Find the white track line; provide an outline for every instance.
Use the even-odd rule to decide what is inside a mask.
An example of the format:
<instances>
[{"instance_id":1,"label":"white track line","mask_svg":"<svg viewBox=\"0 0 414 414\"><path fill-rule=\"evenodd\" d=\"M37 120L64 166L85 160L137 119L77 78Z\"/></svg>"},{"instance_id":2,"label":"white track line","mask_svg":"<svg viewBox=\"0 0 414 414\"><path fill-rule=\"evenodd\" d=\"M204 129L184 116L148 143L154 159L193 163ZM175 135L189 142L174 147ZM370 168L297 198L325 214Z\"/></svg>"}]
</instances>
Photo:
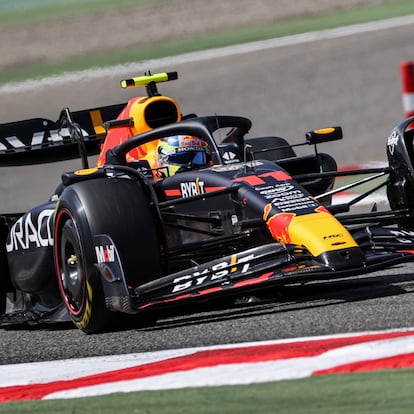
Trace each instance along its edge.
<instances>
[{"instance_id":1,"label":"white track line","mask_svg":"<svg viewBox=\"0 0 414 414\"><path fill-rule=\"evenodd\" d=\"M408 25L414 24L414 15L410 15L383 20L346 26L338 28L315 31L297 35L294 35L247 43L197 52L188 53L174 56L132 63L105 68L94 68L88 70L64 73L64 74L41 79L10 83L0 86L0 93L8 93L19 92L46 86L51 86L65 82L73 82L80 78L84 79L87 78L94 79L118 74L122 72L130 72L139 73L148 70L148 68L163 68L197 61L201 61L270 49L307 43L330 39L346 37L353 35L391 29Z\"/></svg>"}]
</instances>

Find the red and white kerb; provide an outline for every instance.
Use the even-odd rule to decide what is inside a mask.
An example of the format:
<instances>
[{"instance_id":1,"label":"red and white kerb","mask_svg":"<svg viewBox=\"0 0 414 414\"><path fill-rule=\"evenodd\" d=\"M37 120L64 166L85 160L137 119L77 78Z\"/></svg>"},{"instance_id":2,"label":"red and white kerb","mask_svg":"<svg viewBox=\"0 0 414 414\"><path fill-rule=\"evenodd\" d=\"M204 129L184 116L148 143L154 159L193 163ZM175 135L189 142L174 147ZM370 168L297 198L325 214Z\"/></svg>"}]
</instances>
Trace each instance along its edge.
<instances>
[{"instance_id":1,"label":"red and white kerb","mask_svg":"<svg viewBox=\"0 0 414 414\"><path fill-rule=\"evenodd\" d=\"M402 96L403 108L406 118L414 116L414 62L410 61L402 61L400 64L401 77L402 87Z\"/></svg>"}]
</instances>

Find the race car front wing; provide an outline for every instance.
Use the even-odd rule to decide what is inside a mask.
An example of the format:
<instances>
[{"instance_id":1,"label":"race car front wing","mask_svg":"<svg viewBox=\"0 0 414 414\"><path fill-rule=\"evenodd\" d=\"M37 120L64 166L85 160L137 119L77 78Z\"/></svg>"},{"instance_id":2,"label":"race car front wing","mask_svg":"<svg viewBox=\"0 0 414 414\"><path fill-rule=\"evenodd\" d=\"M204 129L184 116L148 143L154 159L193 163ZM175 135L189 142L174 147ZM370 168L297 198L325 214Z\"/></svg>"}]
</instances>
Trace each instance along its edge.
<instances>
[{"instance_id":1,"label":"race car front wing","mask_svg":"<svg viewBox=\"0 0 414 414\"><path fill-rule=\"evenodd\" d=\"M343 278L380 270L397 264L414 260L414 232L391 228L367 228L358 231L355 236L360 245L364 259L359 265L351 264L349 268L338 271L315 260L303 246L287 244L271 243L256 247L207 262L163 277L134 288L127 287L121 277L103 277L106 297L111 309L132 313L137 313L143 310L192 301L208 297L233 295L239 292L248 292L282 284ZM114 289L118 283L121 289Z\"/></svg>"}]
</instances>

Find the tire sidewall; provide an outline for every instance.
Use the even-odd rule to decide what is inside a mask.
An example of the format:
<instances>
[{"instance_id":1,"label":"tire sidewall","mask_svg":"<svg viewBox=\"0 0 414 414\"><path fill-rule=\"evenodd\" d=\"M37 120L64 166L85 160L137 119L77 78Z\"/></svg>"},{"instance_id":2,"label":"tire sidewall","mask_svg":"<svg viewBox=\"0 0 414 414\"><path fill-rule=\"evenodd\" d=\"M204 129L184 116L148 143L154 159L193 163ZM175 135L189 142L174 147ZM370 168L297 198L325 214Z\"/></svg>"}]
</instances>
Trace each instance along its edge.
<instances>
[{"instance_id":1,"label":"tire sidewall","mask_svg":"<svg viewBox=\"0 0 414 414\"><path fill-rule=\"evenodd\" d=\"M86 332L100 331L113 324L120 314L108 310L105 305L105 298L101 278L97 266L97 258L94 245L94 235L107 234L113 241L119 255L126 284L132 288L161 276L162 265L158 229L154 211L150 204L142 185L134 180L125 178L114 179L104 178L98 178L73 184L64 189L57 205L55 219L55 261L60 290L67 307L60 269L59 257L61 246L61 234L65 221L70 220L74 223L77 233L84 263L85 291L84 305L75 313L68 308L72 319L76 326Z\"/></svg>"},{"instance_id":2,"label":"tire sidewall","mask_svg":"<svg viewBox=\"0 0 414 414\"><path fill-rule=\"evenodd\" d=\"M73 194L69 203L65 200L60 201L56 212L55 225L55 240L54 255L59 287L62 298L73 322L77 327L87 333L96 331L102 329L101 322L104 316L109 314L104 303L104 299L98 273L94 264L96 260L93 249L92 237L88 225L86 218L81 207L80 200ZM74 309L68 301L63 284L61 270L62 272L61 253L61 243L60 236L70 221L76 234L74 237L79 243L78 252L82 270L80 282L83 296L82 302L78 309ZM74 211L77 212L75 217ZM101 315L97 315L98 311Z\"/></svg>"}]
</instances>

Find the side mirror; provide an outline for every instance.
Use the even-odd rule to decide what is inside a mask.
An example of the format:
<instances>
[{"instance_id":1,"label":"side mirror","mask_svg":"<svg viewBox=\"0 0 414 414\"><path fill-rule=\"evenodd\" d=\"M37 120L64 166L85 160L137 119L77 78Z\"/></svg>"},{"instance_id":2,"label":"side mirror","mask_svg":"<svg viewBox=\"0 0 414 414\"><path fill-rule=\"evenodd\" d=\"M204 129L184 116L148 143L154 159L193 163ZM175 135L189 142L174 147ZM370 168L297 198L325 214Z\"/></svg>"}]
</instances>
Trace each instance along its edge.
<instances>
[{"instance_id":1,"label":"side mirror","mask_svg":"<svg viewBox=\"0 0 414 414\"><path fill-rule=\"evenodd\" d=\"M332 141L339 140L343 138L342 128L338 126L336 127L330 127L316 130L312 131L306 133L306 143L310 145L314 144L318 144Z\"/></svg>"}]
</instances>

